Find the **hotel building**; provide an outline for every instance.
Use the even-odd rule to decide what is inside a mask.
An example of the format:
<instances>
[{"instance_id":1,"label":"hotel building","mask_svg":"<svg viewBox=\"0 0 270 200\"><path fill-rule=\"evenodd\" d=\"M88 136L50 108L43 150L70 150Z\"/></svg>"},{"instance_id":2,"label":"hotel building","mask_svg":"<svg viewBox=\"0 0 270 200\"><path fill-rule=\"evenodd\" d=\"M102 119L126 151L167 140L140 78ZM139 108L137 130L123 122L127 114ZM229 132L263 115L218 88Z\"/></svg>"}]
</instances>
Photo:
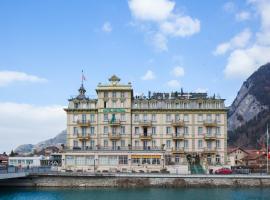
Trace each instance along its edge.
<instances>
[{"instance_id":1,"label":"hotel building","mask_svg":"<svg viewBox=\"0 0 270 200\"><path fill-rule=\"evenodd\" d=\"M208 170L211 166L226 164L227 158L227 110L224 104L224 100L216 97L208 97L206 93L186 93L182 90L178 92L168 93L153 93L149 92L147 96L134 96L131 83L121 85L120 80L117 76L113 75L109 80L109 84L103 84L99 83L96 89L97 98L93 99L87 97L83 83L79 89L79 95L70 99L68 106L65 110L67 114L67 142L64 153L62 155L62 168L68 170L99 171L117 171L126 172L130 171L141 172L158 172L164 170L181 173L189 173L191 165L197 164Z\"/></svg>"}]
</instances>

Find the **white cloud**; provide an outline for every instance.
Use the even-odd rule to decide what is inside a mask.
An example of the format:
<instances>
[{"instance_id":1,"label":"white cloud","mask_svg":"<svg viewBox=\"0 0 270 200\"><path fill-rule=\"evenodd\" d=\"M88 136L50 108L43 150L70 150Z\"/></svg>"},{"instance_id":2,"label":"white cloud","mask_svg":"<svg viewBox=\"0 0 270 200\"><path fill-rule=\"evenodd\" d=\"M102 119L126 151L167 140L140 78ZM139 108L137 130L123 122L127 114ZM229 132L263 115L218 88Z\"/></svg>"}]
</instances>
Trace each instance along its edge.
<instances>
[{"instance_id":1,"label":"white cloud","mask_svg":"<svg viewBox=\"0 0 270 200\"><path fill-rule=\"evenodd\" d=\"M167 85L171 88L175 88L173 89L180 88L180 82L177 80L171 80L167 82Z\"/></svg>"},{"instance_id":2,"label":"white cloud","mask_svg":"<svg viewBox=\"0 0 270 200\"><path fill-rule=\"evenodd\" d=\"M155 47L158 51L167 51L168 49L167 43L167 39L163 34L157 33L154 36L153 34L152 42Z\"/></svg>"},{"instance_id":3,"label":"white cloud","mask_svg":"<svg viewBox=\"0 0 270 200\"><path fill-rule=\"evenodd\" d=\"M174 9L176 4L174 1L168 0L129 0L128 4L132 15L137 22L141 24L142 30L146 31L151 39L152 44L160 51L168 51L168 45L167 45L169 37L187 37L197 33L200 31L200 22L198 19L185 15L177 13ZM146 26L143 25L147 22ZM145 26L147 29L145 30Z\"/></svg>"},{"instance_id":4,"label":"white cloud","mask_svg":"<svg viewBox=\"0 0 270 200\"><path fill-rule=\"evenodd\" d=\"M15 148L21 144L27 144L31 143L34 144L42 140L51 138L66 128L66 116L62 106L36 106L28 104L23 104L8 102L0 102L0 136L1 140L0 151L9 151Z\"/></svg>"},{"instance_id":5,"label":"white cloud","mask_svg":"<svg viewBox=\"0 0 270 200\"><path fill-rule=\"evenodd\" d=\"M165 34L165 35L169 35L177 37L185 37L190 36L200 31L200 21L197 19L193 19L189 16L177 16L160 24L160 28L161 32Z\"/></svg>"},{"instance_id":6,"label":"white cloud","mask_svg":"<svg viewBox=\"0 0 270 200\"><path fill-rule=\"evenodd\" d=\"M256 33L253 44L250 45L244 48L238 48L232 51L229 56L227 62L224 72L227 78L245 78L247 77L256 70L262 65L270 61L270 37L269 39L270 33L270 0L249 0L250 5L254 5L260 17L261 22L259 23L261 24L259 32Z\"/></svg>"},{"instance_id":7,"label":"white cloud","mask_svg":"<svg viewBox=\"0 0 270 200\"><path fill-rule=\"evenodd\" d=\"M171 74L175 76L175 77L179 77L184 76L185 72L183 67L177 66L176 67L175 66L171 72Z\"/></svg>"},{"instance_id":8,"label":"white cloud","mask_svg":"<svg viewBox=\"0 0 270 200\"><path fill-rule=\"evenodd\" d=\"M248 12L246 11L242 11L240 12L235 15L236 20L238 21L242 21L249 20L251 16L252 15Z\"/></svg>"},{"instance_id":9,"label":"white cloud","mask_svg":"<svg viewBox=\"0 0 270 200\"><path fill-rule=\"evenodd\" d=\"M236 7L237 6L233 3L235 2L230 1L228 2L226 2L223 6L223 8L225 11L230 13L235 11Z\"/></svg>"},{"instance_id":10,"label":"white cloud","mask_svg":"<svg viewBox=\"0 0 270 200\"><path fill-rule=\"evenodd\" d=\"M132 14L136 19L140 20L159 21L167 19L173 10L175 5L175 3L169 0L129 0L128 4Z\"/></svg>"},{"instance_id":11,"label":"white cloud","mask_svg":"<svg viewBox=\"0 0 270 200\"><path fill-rule=\"evenodd\" d=\"M149 70L145 73L146 74L142 76L141 79L144 80L152 80L156 78L156 77L153 71Z\"/></svg>"},{"instance_id":12,"label":"white cloud","mask_svg":"<svg viewBox=\"0 0 270 200\"><path fill-rule=\"evenodd\" d=\"M102 27L102 29L103 31L108 33L112 31L112 26L110 22L105 22Z\"/></svg>"},{"instance_id":13,"label":"white cloud","mask_svg":"<svg viewBox=\"0 0 270 200\"><path fill-rule=\"evenodd\" d=\"M2 86L6 86L12 83L17 82L46 82L47 80L34 75L30 75L23 72L11 71L0 71L0 87Z\"/></svg>"},{"instance_id":14,"label":"white cloud","mask_svg":"<svg viewBox=\"0 0 270 200\"><path fill-rule=\"evenodd\" d=\"M245 29L240 33L238 34L234 37L228 42L222 43L221 44L217 46L216 50L212 53L215 55L222 55L228 52L229 51L239 48L243 48L247 46L250 41L252 34L250 30L249 29Z\"/></svg>"}]
</instances>

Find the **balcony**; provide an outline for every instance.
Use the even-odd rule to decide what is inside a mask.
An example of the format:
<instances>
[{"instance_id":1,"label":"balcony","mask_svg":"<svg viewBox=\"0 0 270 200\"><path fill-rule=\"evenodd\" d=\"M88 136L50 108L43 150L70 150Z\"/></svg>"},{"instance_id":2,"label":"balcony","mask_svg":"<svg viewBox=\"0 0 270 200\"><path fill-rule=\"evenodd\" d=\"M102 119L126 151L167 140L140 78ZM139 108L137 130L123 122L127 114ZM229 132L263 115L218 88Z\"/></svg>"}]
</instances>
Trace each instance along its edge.
<instances>
[{"instance_id":1,"label":"balcony","mask_svg":"<svg viewBox=\"0 0 270 200\"><path fill-rule=\"evenodd\" d=\"M143 140L152 140L152 135L148 134L140 134L140 139Z\"/></svg>"},{"instance_id":2,"label":"balcony","mask_svg":"<svg viewBox=\"0 0 270 200\"><path fill-rule=\"evenodd\" d=\"M184 121L182 120L174 120L171 122L172 126L179 127L184 127L185 125Z\"/></svg>"},{"instance_id":3,"label":"balcony","mask_svg":"<svg viewBox=\"0 0 270 200\"><path fill-rule=\"evenodd\" d=\"M109 135L109 139L112 140L120 140L121 139L121 135L118 133L110 133Z\"/></svg>"},{"instance_id":4,"label":"balcony","mask_svg":"<svg viewBox=\"0 0 270 200\"><path fill-rule=\"evenodd\" d=\"M80 140L90 140L90 134L81 134L81 133L77 135L77 138Z\"/></svg>"},{"instance_id":5,"label":"balcony","mask_svg":"<svg viewBox=\"0 0 270 200\"><path fill-rule=\"evenodd\" d=\"M77 120L77 124L82 127L85 127L90 126L91 122L90 124L90 120Z\"/></svg>"},{"instance_id":6,"label":"balcony","mask_svg":"<svg viewBox=\"0 0 270 200\"><path fill-rule=\"evenodd\" d=\"M144 127L148 127L152 126L152 121L150 120L141 120L140 122L139 120L139 125Z\"/></svg>"},{"instance_id":7,"label":"balcony","mask_svg":"<svg viewBox=\"0 0 270 200\"><path fill-rule=\"evenodd\" d=\"M109 122L110 126L120 126L121 125L121 121L119 120L112 120L110 121Z\"/></svg>"},{"instance_id":8,"label":"balcony","mask_svg":"<svg viewBox=\"0 0 270 200\"><path fill-rule=\"evenodd\" d=\"M216 135L214 134L207 134L207 132L204 136L204 139L207 140L216 140Z\"/></svg>"},{"instance_id":9,"label":"balcony","mask_svg":"<svg viewBox=\"0 0 270 200\"><path fill-rule=\"evenodd\" d=\"M203 122L204 126L209 127L216 127L217 125L217 121L215 120L206 120Z\"/></svg>"},{"instance_id":10,"label":"balcony","mask_svg":"<svg viewBox=\"0 0 270 200\"><path fill-rule=\"evenodd\" d=\"M205 147L204 149L204 153L208 154L212 154L216 153L216 148L214 147L209 148L211 147Z\"/></svg>"},{"instance_id":11,"label":"balcony","mask_svg":"<svg viewBox=\"0 0 270 200\"><path fill-rule=\"evenodd\" d=\"M181 154L185 153L185 152L183 147L176 147L178 148L173 148L172 151L173 154Z\"/></svg>"},{"instance_id":12,"label":"balcony","mask_svg":"<svg viewBox=\"0 0 270 200\"><path fill-rule=\"evenodd\" d=\"M172 139L175 140L183 140L184 138L184 134L180 133L175 133L172 135Z\"/></svg>"}]
</instances>

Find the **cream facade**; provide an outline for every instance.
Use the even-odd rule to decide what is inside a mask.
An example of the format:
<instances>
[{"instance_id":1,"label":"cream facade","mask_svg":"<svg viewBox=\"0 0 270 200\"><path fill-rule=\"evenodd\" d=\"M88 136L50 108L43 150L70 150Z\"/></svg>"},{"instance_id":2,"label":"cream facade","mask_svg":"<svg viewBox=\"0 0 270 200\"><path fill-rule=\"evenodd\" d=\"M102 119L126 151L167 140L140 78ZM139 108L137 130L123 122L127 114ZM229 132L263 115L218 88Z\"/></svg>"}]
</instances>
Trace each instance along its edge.
<instances>
[{"instance_id":1,"label":"cream facade","mask_svg":"<svg viewBox=\"0 0 270 200\"><path fill-rule=\"evenodd\" d=\"M188 171L188 166L195 163L202 165L205 169L214 165L222 165L226 164L227 158L227 110L224 104L224 99L213 97L208 97L206 93L184 93L183 91L170 93L150 93L146 96L134 96L131 83L121 85L119 77L113 76L109 79L109 84L98 84L96 89L97 95L97 99L90 99L85 95L86 91L83 85L79 88L79 96L69 99L69 105L65 110L67 114L67 146L63 158L62 164L64 169L79 169L89 171L142 171L147 172L164 170L175 171Z\"/></svg>"}]
</instances>

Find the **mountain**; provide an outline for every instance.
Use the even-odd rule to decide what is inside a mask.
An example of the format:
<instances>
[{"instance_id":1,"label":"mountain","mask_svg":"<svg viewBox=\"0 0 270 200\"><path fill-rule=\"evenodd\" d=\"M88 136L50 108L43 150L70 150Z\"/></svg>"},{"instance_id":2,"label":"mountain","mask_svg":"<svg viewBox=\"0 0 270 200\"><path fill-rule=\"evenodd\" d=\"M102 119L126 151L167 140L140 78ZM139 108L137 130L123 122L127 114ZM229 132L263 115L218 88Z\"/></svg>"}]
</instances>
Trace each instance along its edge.
<instances>
[{"instance_id":1,"label":"mountain","mask_svg":"<svg viewBox=\"0 0 270 200\"><path fill-rule=\"evenodd\" d=\"M62 143L63 144L66 144L66 130L64 130L53 138L40 142L34 145L32 144L24 144L17 147L17 148L13 151L20 154L29 153L33 152L34 149L38 151L40 151L45 148L49 146L55 146L60 147Z\"/></svg>"},{"instance_id":2,"label":"mountain","mask_svg":"<svg viewBox=\"0 0 270 200\"><path fill-rule=\"evenodd\" d=\"M261 145L265 135L266 128L266 124L270 122L270 63L262 66L256 71L244 82L231 106L230 106L228 114L228 123L229 145L233 145L249 147L257 147Z\"/></svg>"}]
</instances>

